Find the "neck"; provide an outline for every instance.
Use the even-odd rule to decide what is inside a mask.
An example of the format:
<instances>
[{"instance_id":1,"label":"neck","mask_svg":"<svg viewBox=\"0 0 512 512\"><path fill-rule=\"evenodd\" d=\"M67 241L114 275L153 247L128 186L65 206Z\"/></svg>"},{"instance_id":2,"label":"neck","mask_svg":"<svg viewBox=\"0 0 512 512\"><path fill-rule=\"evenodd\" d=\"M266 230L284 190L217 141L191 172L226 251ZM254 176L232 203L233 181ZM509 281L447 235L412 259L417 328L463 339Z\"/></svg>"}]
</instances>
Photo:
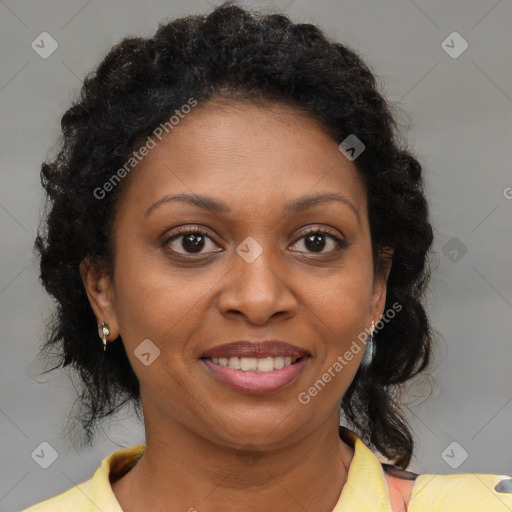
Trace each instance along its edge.
<instances>
[{"instance_id":1,"label":"neck","mask_svg":"<svg viewBox=\"0 0 512 512\"><path fill-rule=\"evenodd\" d=\"M276 510L283 512L302 510L310 510L330 512L335 506L347 477L348 468L353 456L353 448L340 439L338 434L339 416L337 410L335 415L317 429L296 443L269 450L258 450L257 446L246 450L236 449L213 443L177 423L170 425L166 422L164 435L158 431L146 430L146 449L143 457L126 475L111 485L124 512L139 512L150 507L153 512L165 512L171 510L184 510L192 512L221 512ZM147 419L146 423L155 424Z\"/></svg>"}]
</instances>

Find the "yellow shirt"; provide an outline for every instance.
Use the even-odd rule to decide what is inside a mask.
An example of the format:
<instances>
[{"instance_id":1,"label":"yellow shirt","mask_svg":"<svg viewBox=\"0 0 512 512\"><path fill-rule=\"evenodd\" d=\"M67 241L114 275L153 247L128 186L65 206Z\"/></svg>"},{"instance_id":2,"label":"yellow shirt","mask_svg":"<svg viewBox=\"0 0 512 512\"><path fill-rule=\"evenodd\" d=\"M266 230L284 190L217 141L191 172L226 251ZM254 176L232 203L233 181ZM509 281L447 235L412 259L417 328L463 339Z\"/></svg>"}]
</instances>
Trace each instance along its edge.
<instances>
[{"instance_id":1,"label":"yellow shirt","mask_svg":"<svg viewBox=\"0 0 512 512\"><path fill-rule=\"evenodd\" d=\"M435 474L422 474L416 478L407 512L512 512L512 478L508 475L466 473L449 475ZM123 512L112 490L109 479L114 479L123 475L137 462L144 452L145 444L119 450L104 459L91 479L70 489L59 495L28 508L21 512ZM348 477L337 503L332 512L391 512L388 489L382 466L374 454L359 438L354 432L342 427L348 440L354 448L354 456L349 468Z\"/></svg>"}]
</instances>

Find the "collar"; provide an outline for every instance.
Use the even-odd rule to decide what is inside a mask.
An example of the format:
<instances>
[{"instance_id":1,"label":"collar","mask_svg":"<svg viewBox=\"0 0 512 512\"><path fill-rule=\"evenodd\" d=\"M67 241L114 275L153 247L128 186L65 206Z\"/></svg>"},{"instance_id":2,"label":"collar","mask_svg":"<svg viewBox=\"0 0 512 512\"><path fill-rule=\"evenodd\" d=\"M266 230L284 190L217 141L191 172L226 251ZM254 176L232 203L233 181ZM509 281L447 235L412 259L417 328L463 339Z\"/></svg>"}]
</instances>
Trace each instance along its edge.
<instances>
[{"instance_id":1,"label":"collar","mask_svg":"<svg viewBox=\"0 0 512 512\"><path fill-rule=\"evenodd\" d=\"M111 487L111 482L120 477L130 470L142 456L145 450L145 445L138 445L119 450L104 458L101 464L92 477L92 507L91 512L123 512L121 507Z\"/></svg>"},{"instance_id":2,"label":"collar","mask_svg":"<svg viewBox=\"0 0 512 512\"><path fill-rule=\"evenodd\" d=\"M360 439L354 432L340 425L340 437L354 449L354 455L349 468L348 477L337 502L332 512L352 512L356 510L360 512L391 512L388 489L382 466L374 454ZM104 459L92 478L92 512L123 512L112 489L110 482L119 478L132 468L142 456L146 445L139 445L118 450Z\"/></svg>"},{"instance_id":3,"label":"collar","mask_svg":"<svg viewBox=\"0 0 512 512\"><path fill-rule=\"evenodd\" d=\"M354 455L349 468L347 479L337 503L332 512L352 512L356 510L360 512L391 512L389 493L382 465L371 450L366 446L354 432L340 425L340 437L354 448Z\"/></svg>"}]
</instances>

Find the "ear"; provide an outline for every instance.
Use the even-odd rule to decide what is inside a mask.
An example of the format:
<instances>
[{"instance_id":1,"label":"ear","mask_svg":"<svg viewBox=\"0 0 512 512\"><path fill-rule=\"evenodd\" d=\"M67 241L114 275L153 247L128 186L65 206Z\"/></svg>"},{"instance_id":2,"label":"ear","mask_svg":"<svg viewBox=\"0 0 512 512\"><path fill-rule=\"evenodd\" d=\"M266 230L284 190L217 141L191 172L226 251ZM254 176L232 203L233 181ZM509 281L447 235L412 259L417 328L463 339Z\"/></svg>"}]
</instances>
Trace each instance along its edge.
<instances>
[{"instance_id":1,"label":"ear","mask_svg":"<svg viewBox=\"0 0 512 512\"><path fill-rule=\"evenodd\" d=\"M373 290L370 308L370 316L371 314L370 322L374 321L376 325L380 320L384 312L386 299L387 281L390 270L392 265L393 249L385 248L380 255L381 261L380 270L375 274Z\"/></svg>"},{"instance_id":2,"label":"ear","mask_svg":"<svg viewBox=\"0 0 512 512\"><path fill-rule=\"evenodd\" d=\"M114 293L111 279L106 273L103 265L97 261L93 261L87 256L79 266L81 278L90 304L96 317L98 324L107 322L110 333L107 339L110 341L115 340L119 335L119 327L117 317L114 306Z\"/></svg>"}]
</instances>

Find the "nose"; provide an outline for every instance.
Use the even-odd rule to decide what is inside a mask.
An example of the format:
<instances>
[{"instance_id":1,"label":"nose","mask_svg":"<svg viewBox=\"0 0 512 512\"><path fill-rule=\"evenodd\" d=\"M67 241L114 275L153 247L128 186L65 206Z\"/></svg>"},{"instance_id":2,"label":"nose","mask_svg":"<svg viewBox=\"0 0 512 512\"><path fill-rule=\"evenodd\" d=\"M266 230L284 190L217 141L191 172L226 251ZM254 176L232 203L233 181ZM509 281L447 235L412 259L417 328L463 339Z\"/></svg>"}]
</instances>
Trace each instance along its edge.
<instances>
[{"instance_id":1,"label":"nose","mask_svg":"<svg viewBox=\"0 0 512 512\"><path fill-rule=\"evenodd\" d=\"M291 277L284 273L282 266L276 265L272 258L267 257L268 251L264 250L257 259L249 263L235 253L235 260L232 268L223 281L224 285L218 298L218 309L225 316L243 315L251 323L257 325L263 325L268 322L271 317L278 316L285 318L293 316L297 310L297 299L286 281Z\"/></svg>"}]
</instances>

